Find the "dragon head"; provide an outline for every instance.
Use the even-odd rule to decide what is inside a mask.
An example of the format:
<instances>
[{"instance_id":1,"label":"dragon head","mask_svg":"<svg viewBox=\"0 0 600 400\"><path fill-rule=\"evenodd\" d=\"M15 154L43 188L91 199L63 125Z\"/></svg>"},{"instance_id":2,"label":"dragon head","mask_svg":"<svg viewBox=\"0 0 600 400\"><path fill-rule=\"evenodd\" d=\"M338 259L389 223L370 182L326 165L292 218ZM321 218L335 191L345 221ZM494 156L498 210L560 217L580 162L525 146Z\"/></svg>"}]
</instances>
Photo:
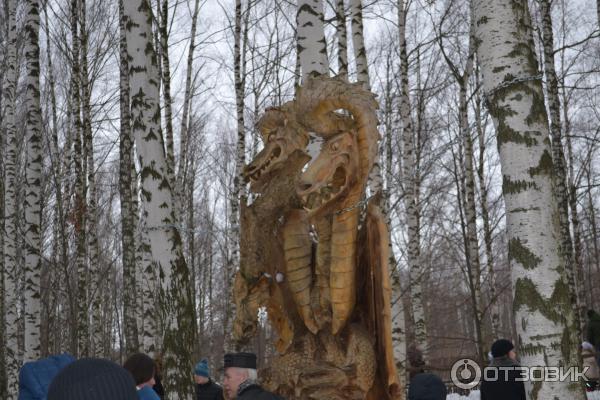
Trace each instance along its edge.
<instances>
[{"instance_id":1,"label":"dragon head","mask_svg":"<svg viewBox=\"0 0 600 400\"><path fill-rule=\"evenodd\" d=\"M258 189L269 180L264 178L269 176L271 172L275 171L284 166L289 157L294 151L299 150L303 151L308 143L308 133L299 124L288 118L286 113L277 109L269 109L257 124L265 147L255 157L250 164L245 167L243 173L244 179L250 182L253 189Z\"/></svg>"},{"instance_id":2,"label":"dragon head","mask_svg":"<svg viewBox=\"0 0 600 400\"><path fill-rule=\"evenodd\" d=\"M301 177L297 189L297 194L301 199L305 208L313 215L325 211L332 205L344 198L348 193L350 188L357 179L359 158L357 141L355 132L349 131L332 136L326 139L317 158L313 160Z\"/></svg>"}]
</instances>

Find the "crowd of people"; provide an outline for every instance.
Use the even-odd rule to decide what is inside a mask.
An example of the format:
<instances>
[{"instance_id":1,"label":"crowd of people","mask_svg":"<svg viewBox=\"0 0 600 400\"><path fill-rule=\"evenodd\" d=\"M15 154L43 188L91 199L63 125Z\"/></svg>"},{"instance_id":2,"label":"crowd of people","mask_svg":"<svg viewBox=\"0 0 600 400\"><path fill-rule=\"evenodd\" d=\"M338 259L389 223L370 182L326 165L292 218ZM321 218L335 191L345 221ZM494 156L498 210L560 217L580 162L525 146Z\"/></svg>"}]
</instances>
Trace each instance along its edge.
<instances>
[{"instance_id":1,"label":"crowd of people","mask_svg":"<svg viewBox=\"0 0 600 400\"><path fill-rule=\"evenodd\" d=\"M130 356L122 366L108 360L96 358L85 358L78 360L67 354L52 356L42 360L26 363L19 373L19 400L163 400L165 394L161 379L161 364L145 354L137 353ZM257 359L254 353L225 353L223 363L224 376L222 386L216 383L211 377L208 361L204 358L196 364L193 371L196 400L285 400L258 385ZM524 381L513 343L507 339L500 339L493 342L489 355L489 368L509 371L498 375L495 380L483 378L480 389L481 400L526 400ZM600 378L600 314L589 309L587 340L580 345L587 391L597 391ZM446 400L448 390L440 377L421 368L411 373L407 400Z\"/></svg>"},{"instance_id":2,"label":"crowd of people","mask_svg":"<svg viewBox=\"0 0 600 400\"><path fill-rule=\"evenodd\" d=\"M122 366L108 360L97 358L84 358L77 360L67 354L52 356L42 360L25 363L19 374L19 400L162 400L164 396L164 389L161 381L160 364L144 353L137 353L130 356ZM254 353L239 352L225 354L223 366L224 370L224 378L222 387L212 380L207 359L203 359L195 365L193 370L196 400L221 400L225 399L248 400L283 400L282 398L263 389L257 382L257 359Z\"/></svg>"}]
</instances>

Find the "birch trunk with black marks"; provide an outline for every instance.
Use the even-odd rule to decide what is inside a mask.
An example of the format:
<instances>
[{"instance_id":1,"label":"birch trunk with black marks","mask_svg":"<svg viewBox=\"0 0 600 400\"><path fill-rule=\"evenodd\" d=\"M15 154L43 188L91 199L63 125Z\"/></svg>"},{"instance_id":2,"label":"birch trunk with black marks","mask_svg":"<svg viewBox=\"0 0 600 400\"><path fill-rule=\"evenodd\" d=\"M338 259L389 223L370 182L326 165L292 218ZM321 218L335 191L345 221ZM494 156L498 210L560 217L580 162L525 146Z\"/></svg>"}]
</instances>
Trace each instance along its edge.
<instances>
[{"instance_id":1,"label":"birch trunk with black marks","mask_svg":"<svg viewBox=\"0 0 600 400\"><path fill-rule=\"evenodd\" d=\"M562 106L564 126L564 134L566 141L567 148L568 168L568 185L569 207L571 214L571 222L573 226L573 257L577 268L576 273L576 287L579 293L577 297L580 301L579 304L580 308L579 315L582 332L586 321L586 304L584 300L585 296L585 279L583 275L582 245L581 228L577 206L577 196L578 198L576 177L574 169L574 159L571 135L571 125L568 113L568 102L566 93L563 90L563 99ZM590 289L594 286L590 284Z\"/></svg>"},{"instance_id":2,"label":"birch trunk with black marks","mask_svg":"<svg viewBox=\"0 0 600 400\"><path fill-rule=\"evenodd\" d=\"M397 269L397 262L394 255L391 237L391 229L390 227L389 254L388 266L392 291L391 305L392 309L392 343L397 370L401 386L405 388L406 378L406 361L407 357L406 340L405 309L402 294L402 287L399 273ZM386 59L386 83L383 100L384 100L383 116L385 160L384 168L385 184L385 189L382 193L383 198L380 205L382 212L385 217L387 226L391 227L391 219L392 211L390 208L390 197L394 179L393 174L393 159L392 142L395 131L392 124L394 95L393 91L392 68L392 59L390 53Z\"/></svg>"},{"instance_id":3,"label":"birch trunk with black marks","mask_svg":"<svg viewBox=\"0 0 600 400\"><path fill-rule=\"evenodd\" d=\"M133 158L133 151L132 154L131 172L132 192L132 197L131 204L132 210L133 226L136 227L138 234L134 241L135 243L135 258L136 262L135 277L135 290L138 301L137 315L139 344L145 353L150 354L160 353L160 342L157 336L159 331L159 321L157 311L157 294L158 290L157 281L157 269L152 259L151 248L146 221L143 210L140 210L138 198L139 190L138 176Z\"/></svg>"},{"instance_id":4,"label":"birch trunk with black marks","mask_svg":"<svg viewBox=\"0 0 600 400\"><path fill-rule=\"evenodd\" d=\"M234 50L234 72L237 125L237 135L235 157L235 168L230 203L230 230L229 245L231 252L228 257L227 270L227 286L229 291L227 307L225 314L224 333L226 340L226 348L231 349L233 341L233 319L236 311L235 307L233 285L239 262L240 224L240 204L245 204L246 200L245 186L242 173L245 162L245 120L244 116L245 90L245 59L242 32L242 0L236 0L235 5Z\"/></svg>"},{"instance_id":5,"label":"birch trunk with black marks","mask_svg":"<svg viewBox=\"0 0 600 400\"><path fill-rule=\"evenodd\" d=\"M348 66L347 43L347 37L346 14L344 0L337 0L336 5L336 35L338 46L338 76L346 80L348 79Z\"/></svg>"},{"instance_id":6,"label":"birch trunk with black marks","mask_svg":"<svg viewBox=\"0 0 600 400\"><path fill-rule=\"evenodd\" d=\"M351 0L351 24L354 55L356 66L357 81L361 83L365 89L370 90L369 74L366 49L364 41L363 26L363 19L362 15L363 11L362 0Z\"/></svg>"},{"instance_id":7,"label":"birch trunk with black marks","mask_svg":"<svg viewBox=\"0 0 600 400\"><path fill-rule=\"evenodd\" d=\"M4 257L5 227L5 191L4 170L0 170L0 175L3 179L0 179L0 315L2 319L0 322L0 393L7 393L6 380L6 327L4 320L6 310L5 303L6 296L5 285L5 261ZM4 159L5 155L4 140L0 139L0 156ZM0 92L0 110L3 103L2 95ZM3 80L3 78L0 74L0 84Z\"/></svg>"},{"instance_id":8,"label":"birch trunk with black marks","mask_svg":"<svg viewBox=\"0 0 600 400\"><path fill-rule=\"evenodd\" d=\"M544 56L544 70L546 77L546 83L548 106L550 121L550 131L553 167L553 173L554 194L558 202L561 242L561 250L564 261L564 268L569 285L572 307L577 310L575 314L575 321L577 329L577 338L581 338L584 330L583 324L585 320L581 314L581 305L582 301L579 297L578 283L576 279L576 272L579 268L573 255L573 245L570 232L569 211L569 196L567 183L566 164L562 141L562 131L560 113L560 103L557 78L554 57L554 43L552 27L551 8L550 0L539 0L540 10L542 21L542 41Z\"/></svg>"},{"instance_id":9,"label":"birch trunk with black marks","mask_svg":"<svg viewBox=\"0 0 600 400\"><path fill-rule=\"evenodd\" d=\"M18 392L18 372L21 362L18 351L18 322L17 303L18 299L17 262L17 176L18 146L15 115L16 101L16 90L18 78L17 51L16 0L7 0L7 7L8 27L7 44L6 75L3 92L5 109L4 122L4 134L6 142L5 173L5 195L4 200L5 224L4 257L5 275L4 279L6 296L5 303L4 325L6 326L6 349L5 358L8 400L15 399Z\"/></svg>"},{"instance_id":10,"label":"birch trunk with black marks","mask_svg":"<svg viewBox=\"0 0 600 400\"><path fill-rule=\"evenodd\" d=\"M80 41L78 28L79 24L79 0L71 0L71 28L72 48L71 71L71 86L70 90L72 127L74 138L74 147L72 157L75 173L75 201L73 207L73 215L74 231L76 239L77 293L76 307L77 311L76 316L77 355L82 358L89 355L88 293L88 274L86 254L87 247L86 234L86 216L87 212L86 195L86 179L84 169L85 158L82 140L81 101L80 68Z\"/></svg>"},{"instance_id":11,"label":"birch trunk with black marks","mask_svg":"<svg viewBox=\"0 0 600 400\"><path fill-rule=\"evenodd\" d=\"M327 75L329 67L324 29L323 5L321 0L298 0L297 7L297 52L302 72L302 79L303 83L308 77L315 75Z\"/></svg>"},{"instance_id":12,"label":"birch trunk with black marks","mask_svg":"<svg viewBox=\"0 0 600 400\"><path fill-rule=\"evenodd\" d=\"M407 225L408 241L407 255L409 268L409 281L412 313L414 321L415 340L418 347L423 353L425 360L427 348L427 333L422 294L422 282L423 268L420 257L420 206L418 202L417 183L417 167L414 142L414 134L411 116L411 107L408 76L408 61L406 37L406 9L403 0L398 3L398 8L400 59L400 115L402 126L403 150L404 199Z\"/></svg>"},{"instance_id":13,"label":"birch trunk with black marks","mask_svg":"<svg viewBox=\"0 0 600 400\"><path fill-rule=\"evenodd\" d=\"M467 255L467 261L469 264L470 277L472 289L472 299L474 311L474 319L478 351L481 361L485 360L485 355L482 330L483 322L483 318L481 292L481 271L479 255L479 243L477 233L477 213L475 201L475 185L473 159L474 154L472 137L468 119L467 86L472 67L473 60L471 55L460 83L459 100L460 125L461 135L463 142L465 158L465 209L468 257Z\"/></svg>"},{"instance_id":14,"label":"birch trunk with black marks","mask_svg":"<svg viewBox=\"0 0 600 400\"><path fill-rule=\"evenodd\" d=\"M363 23L363 11L362 0L351 0L351 24L354 55L356 66L357 81L361 83L365 89L370 90L370 83L366 47L364 42ZM381 192L383 185L383 180L381 172L380 159L379 155L374 161L368 179L368 185L371 195Z\"/></svg>"},{"instance_id":15,"label":"birch trunk with black marks","mask_svg":"<svg viewBox=\"0 0 600 400\"><path fill-rule=\"evenodd\" d=\"M40 232L41 224L41 184L43 159L42 154L42 126L40 96L40 58L39 37L40 23L39 4L38 0L27 0L25 4L25 31L24 52L26 67L26 91L25 95L26 113L25 125L26 129L26 148L27 152L25 174L26 179L25 186L26 190L24 208L25 220L24 224L25 234L24 295L25 300L24 311L24 361L38 360L40 356L40 313L41 309L40 294L41 246Z\"/></svg>"},{"instance_id":16,"label":"birch trunk with black marks","mask_svg":"<svg viewBox=\"0 0 600 400\"><path fill-rule=\"evenodd\" d=\"M485 129L482 122L481 97L478 91L475 97L475 126L477 131L479 154L479 160L477 168L477 173L480 192L481 217L482 219L487 271L489 279L490 300L489 311L491 322L493 338L498 340L500 322L499 307L497 300L497 292L493 250L492 245L492 231L488 207L488 187L485 178L485 156L486 152L485 135ZM480 87L479 76L479 71L477 71L475 77L476 87Z\"/></svg>"},{"instance_id":17,"label":"birch trunk with black marks","mask_svg":"<svg viewBox=\"0 0 600 400\"><path fill-rule=\"evenodd\" d=\"M176 215L179 215L181 210L179 195L180 190L177 186L175 175L174 135L173 131L171 85L170 64L168 43L169 35L168 22L169 24L169 4L168 0L162 0L160 3L161 8L160 13L160 25L158 28L159 32L160 44L162 92L163 92L166 151L166 158L168 174L172 186L175 203L174 204Z\"/></svg>"},{"instance_id":18,"label":"birch trunk with black marks","mask_svg":"<svg viewBox=\"0 0 600 400\"><path fill-rule=\"evenodd\" d=\"M165 388L174 399L185 399L192 395L189 381L189 374L193 365L192 354L189 350L194 348L196 333L195 319L187 264L184 258L180 233L177 228L173 191L169 178L163 138L160 132L159 86L158 63L152 40L152 15L149 2L146 0L124 1L124 7L131 102L131 126L136 145L141 171L141 179L142 201L153 262L158 268L161 279L158 300L158 314L161 319L160 324L163 330L160 334L164 362Z\"/></svg>"},{"instance_id":19,"label":"birch trunk with black marks","mask_svg":"<svg viewBox=\"0 0 600 400\"><path fill-rule=\"evenodd\" d=\"M188 50L185 87L184 100L182 110L182 118L180 132L180 150L179 165L177 177L179 183L178 187L184 190L187 180L188 141L190 121L189 122L190 107L193 89L192 86L192 79L194 52L196 47L195 40L197 26L197 22L199 10L199 0L195 0L194 5L194 10L192 20L189 49Z\"/></svg>"},{"instance_id":20,"label":"birch trunk with black marks","mask_svg":"<svg viewBox=\"0 0 600 400\"><path fill-rule=\"evenodd\" d=\"M91 102L91 85L89 77L87 54L88 54L88 36L86 24L87 13L86 0L80 0L80 26L81 60L82 126L86 157L87 167L87 180L89 187L89 197L87 211L87 234L88 244L91 287L89 291L91 320L90 353L96 356L102 356L102 319L101 310L104 276L101 266L99 254L100 254L97 232L98 228L97 192L96 181L92 127Z\"/></svg>"},{"instance_id":21,"label":"birch trunk with black marks","mask_svg":"<svg viewBox=\"0 0 600 400\"><path fill-rule=\"evenodd\" d=\"M464 203L466 226L465 235L466 245L465 243L467 269L469 273L469 283L471 295L471 300L474 312L474 321L478 355L481 363L485 360L484 340L482 331L483 323L483 305L481 295L481 270L479 254L479 244L477 230L477 212L475 200L475 182L473 161L474 155L473 140L469 122L468 105L468 90L469 80L472 74L474 66L474 46L471 26L470 30L467 60L463 72L459 72L458 66L453 63L445 52L441 34L439 41L441 51L459 87L459 126L464 154Z\"/></svg>"},{"instance_id":22,"label":"birch trunk with black marks","mask_svg":"<svg viewBox=\"0 0 600 400\"><path fill-rule=\"evenodd\" d=\"M6 365L5 361L6 355L6 328L4 319L6 314L5 299L5 269L4 249L5 227L5 169L3 164L0 168L0 326L0 393L6 393ZM8 31L9 27L8 18L6 14L7 8L3 8L2 13L5 22L0 29L0 41L3 45L0 49L0 54L3 60L0 72L0 159L5 160L6 154L6 149L4 123L4 76L8 68L7 63Z\"/></svg>"},{"instance_id":23,"label":"birch trunk with black marks","mask_svg":"<svg viewBox=\"0 0 600 400\"><path fill-rule=\"evenodd\" d=\"M509 259L513 284L515 321L520 340L521 363L526 366L577 366L578 343L572 342L575 320L564 271L564 258L561 250L559 209L553 194L552 176L554 169L549 138L549 130L541 82L535 54L528 3L524 0L479 0L474 3L474 17L478 42L478 53L489 110L495 124L503 178L503 191L506 207ZM567 381L560 382L539 381L525 384L529 399L585 399L582 387Z\"/></svg>"},{"instance_id":24,"label":"birch trunk with black marks","mask_svg":"<svg viewBox=\"0 0 600 400\"><path fill-rule=\"evenodd\" d=\"M127 55L127 46L125 34L126 28L126 22L123 11L123 0L119 0L120 29L120 112L119 169L119 186L121 221L122 266L123 270L123 300L124 332L127 355L139 351L138 328L136 317L143 314L143 308L138 310L136 299L145 297L136 291L136 262L135 239L134 234L137 224L134 223L134 213L138 212L132 208L133 197L137 198L137 193L132 192L132 180L138 177L132 173L133 163L130 110L130 96L128 76L129 66ZM143 321L139 328L143 330ZM151 299L145 299L148 303ZM152 350L144 348L144 351Z\"/></svg>"},{"instance_id":25,"label":"birch trunk with black marks","mask_svg":"<svg viewBox=\"0 0 600 400\"><path fill-rule=\"evenodd\" d=\"M57 102L56 97L56 84L52 59L50 26L48 21L47 2L44 2L43 6L46 43L46 56L47 62L51 120L51 129L52 133L50 143L50 160L52 172L52 182L55 196L54 241L53 252L55 253L56 267L61 266L50 273L50 287L54 288L54 282L58 282L66 276L66 267L68 263L68 244L66 220L64 185L63 172L66 166L64 160L66 156L59 151ZM60 337L49 334L54 328L60 326L59 318L56 314L56 306L48 314L48 349L57 347L53 343L60 343ZM57 293L49 293L49 301L57 301ZM63 148L70 149L68 134ZM70 290L68 296L72 296Z\"/></svg>"}]
</instances>

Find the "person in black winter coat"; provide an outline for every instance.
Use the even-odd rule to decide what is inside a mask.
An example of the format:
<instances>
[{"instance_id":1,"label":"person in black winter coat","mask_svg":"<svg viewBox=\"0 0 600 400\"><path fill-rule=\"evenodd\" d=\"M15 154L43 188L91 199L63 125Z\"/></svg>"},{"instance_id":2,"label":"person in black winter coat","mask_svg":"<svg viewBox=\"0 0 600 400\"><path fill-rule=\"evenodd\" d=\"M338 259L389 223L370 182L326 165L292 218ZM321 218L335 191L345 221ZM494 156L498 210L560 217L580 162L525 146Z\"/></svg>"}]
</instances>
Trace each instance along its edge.
<instances>
[{"instance_id":1,"label":"person in black winter coat","mask_svg":"<svg viewBox=\"0 0 600 400\"><path fill-rule=\"evenodd\" d=\"M516 353L514 350L514 345L508 339L500 339L493 343L491 350L492 350L493 360L489 367L498 369L497 374L489 372L483 374L483 380L481 386L481 400L526 400L524 382L515 379L522 377L523 372L518 369L520 366L516 359Z\"/></svg>"},{"instance_id":2,"label":"person in black winter coat","mask_svg":"<svg viewBox=\"0 0 600 400\"><path fill-rule=\"evenodd\" d=\"M194 380L196 384L196 400L223 400L223 388L210 379L210 371L207 359L203 359L197 363L194 369Z\"/></svg>"},{"instance_id":3,"label":"person in black winter coat","mask_svg":"<svg viewBox=\"0 0 600 400\"><path fill-rule=\"evenodd\" d=\"M447 395L447 390L445 385L441 379L436 375L428 373L420 373L413 377L410 382L408 394L408 400L445 400Z\"/></svg>"},{"instance_id":4,"label":"person in black winter coat","mask_svg":"<svg viewBox=\"0 0 600 400\"><path fill-rule=\"evenodd\" d=\"M596 360L600 365L600 315L595 311L590 308L587 312L588 320L587 341L592 344L595 348L597 356Z\"/></svg>"},{"instance_id":5,"label":"person in black winter coat","mask_svg":"<svg viewBox=\"0 0 600 400\"><path fill-rule=\"evenodd\" d=\"M223 383L224 389L228 399L245 400L285 400L278 396L263 389L257 382L256 355L252 353L241 353L229 353L224 355L224 365L225 375Z\"/></svg>"}]
</instances>

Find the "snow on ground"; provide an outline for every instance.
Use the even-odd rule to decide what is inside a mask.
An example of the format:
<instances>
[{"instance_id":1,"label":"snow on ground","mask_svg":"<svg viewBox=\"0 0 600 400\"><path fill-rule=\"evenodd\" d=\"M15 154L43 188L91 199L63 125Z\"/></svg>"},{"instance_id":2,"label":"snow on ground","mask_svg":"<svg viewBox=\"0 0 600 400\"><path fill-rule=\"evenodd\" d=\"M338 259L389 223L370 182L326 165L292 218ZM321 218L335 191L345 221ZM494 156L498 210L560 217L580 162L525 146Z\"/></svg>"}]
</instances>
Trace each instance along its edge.
<instances>
[{"instance_id":1,"label":"snow on ground","mask_svg":"<svg viewBox=\"0 0 600 400\"><path fill-rule=\"evenodd\" d=\"M458 394L451 394L447 395L447 400L480 400L480 392L478 391L474 391L469 394L469 396L462 396Z\"/></svg>"},{"instance_id":2,"label":"snow on ground","mask_svg":"<svg viewBox=\"0 0 600 400\"><path fill-rule=\"evenodd\" d=\"M461 396L457 394L448 394L446 400L480 400L480 395L479 391L474 391L469 394L469 396ZM595 391L593 392L588 392L587 395L587 399L590 400L600 400L600 391Z\"/></svg>"}]
</instances>

